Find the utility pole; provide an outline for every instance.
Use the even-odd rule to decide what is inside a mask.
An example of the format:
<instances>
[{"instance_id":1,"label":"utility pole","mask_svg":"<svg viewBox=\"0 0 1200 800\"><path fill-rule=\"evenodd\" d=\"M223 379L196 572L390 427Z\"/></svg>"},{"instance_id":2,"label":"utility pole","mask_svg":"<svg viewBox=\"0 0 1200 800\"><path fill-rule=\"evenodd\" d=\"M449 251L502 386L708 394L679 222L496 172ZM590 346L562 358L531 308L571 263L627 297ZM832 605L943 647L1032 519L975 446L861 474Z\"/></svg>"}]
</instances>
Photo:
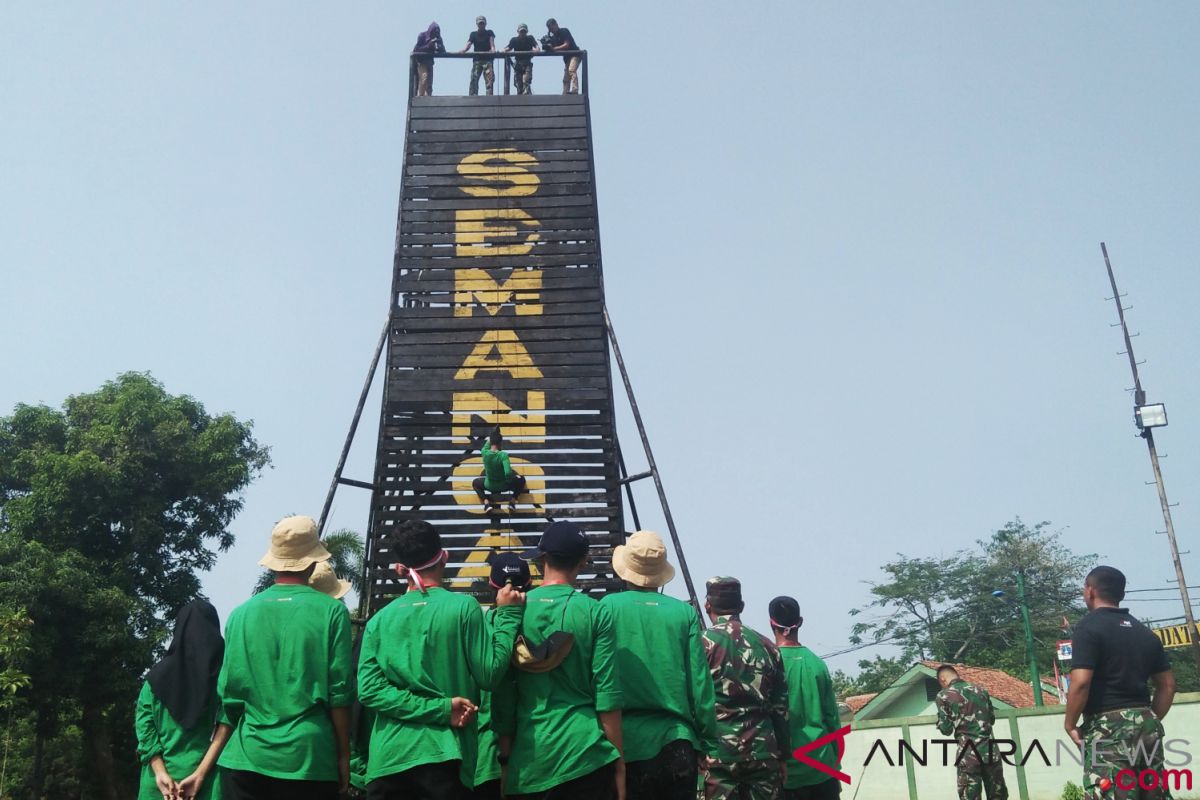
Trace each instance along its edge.
<instances>
[{"instance_id":1,"label":"utility pole","mask_svg":"<svg viewBox=\"0 0 1200 800\"><path fill-rule=\"evenodd\" d=\"M1160 503L1166 527L1166 533L1180 593L1192 654L1200 667L1200 633L1198 633L1178 548L1171 513L1152 432L1153 427L1166 426L1165 408L1161 407L1161 422L1146 424L1143 410L1149 408L1146 404L1146 396L1141 384L1136 361L1122 303L1105 243L1101 242L1101 247L1117 310L1129 362L1134 382L1135 420L1147 445Z\"/></svg>"},{"instance_id":2,"label":"utility pole","mask_svg":"<svg viewBox=\"0 0 1200 800\"><path fill-rule=\"evenodd\" d=\"M1042 707L1044 703L1039 670L1036 657L1035 646L1030 617L1025 594L1024 580L1022 571L1018 570L1015 575L1016 579L1019 606L1021 613L1032 682L1034 703L1036 707Z\"/></svg>"}]
</instances>

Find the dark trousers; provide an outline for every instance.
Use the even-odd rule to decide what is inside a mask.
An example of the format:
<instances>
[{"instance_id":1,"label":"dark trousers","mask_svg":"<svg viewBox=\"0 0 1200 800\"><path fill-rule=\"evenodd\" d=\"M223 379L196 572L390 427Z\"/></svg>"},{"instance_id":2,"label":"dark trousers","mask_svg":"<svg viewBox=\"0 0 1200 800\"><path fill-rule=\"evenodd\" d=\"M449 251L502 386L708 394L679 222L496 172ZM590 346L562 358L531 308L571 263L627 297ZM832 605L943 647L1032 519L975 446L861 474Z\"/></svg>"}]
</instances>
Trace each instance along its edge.
<instances>
[{"instance_id":1,"label":"dark trousers","mask_svg":"<svg viewBox=\"0 0 1200 800\"><path fill-rule=\"evenodd\" d=\"M469 792L469 797L473 800L498 800L502 797L501 782L498 778L479 785Z\"/></svg>"},{"instance_id":2,"label":"dark trousers","mask_svg":"<svg viewBox=\"0 0 1200 800\"><path fill-rule=\"evenodd\" d=\"M526 491L526 480L524 476L514 472L507 487L503 490L499 492L494 492L493 494L511 493L512 499L515 502L519 495ZM479 497L481 501L487 502L488 498L488 494L485 488L484 479L482 476L475 479L472 483L472 487Z\"/></svg>"},{"instance_id":3,"label":"dark trousers","mask_svg":"<svg viewBox=\"0 0 1200 800\"><path fill-rule=\"evenodd\" d=\"M626 788L627 800L695 800L697 792L698 772L698 755L692 744L686 740L678 740L666 744L654 758L626 763Z\"/></svg>"},{"instance_id":4,"label":"dark trousers","mask_svg":"<svg viewBox=\"0 0 1200 800\"><path fill-rule=\"evenodd\" d=\"M337 781L292 780L276 778L249 771L221 769L221 789L224 800L338 800L339 789Z\"/></svg>"},{"instance_id":5,"label":"dark trousers","mask_svg":"<svg viewBox=\"0 0 1200 800\"><path fill-rule=\"evenodd\" d=\"M508 795L509 800L524 798L528 800L612 800L616 797L615 776L615 764L610 763L588 774L540 792L516 795Z\"/></svg>"},{"instance_id":6,"label":"dark trousers","mask_svg":"<svg viewBox=\"0 0 1200 800\"><path fill-rule=\"evenodd\" d=\"M456 760L437 763L420 765L404 771L375 779L367 784L367 800L464 800L470 795L459 779L460 762Z\"/></svg>"},{"instance_id":7,"label":"dark trousers","mask_svg":"<svg viewBox=\"0 0 1200 800\"><path fill-rule=\"evenodd\" d=\"M841 793L841 782L834 777L820 783L793 789L784 789L783 794L784 800L838 800Z\"/></svg>"}]
</instances>

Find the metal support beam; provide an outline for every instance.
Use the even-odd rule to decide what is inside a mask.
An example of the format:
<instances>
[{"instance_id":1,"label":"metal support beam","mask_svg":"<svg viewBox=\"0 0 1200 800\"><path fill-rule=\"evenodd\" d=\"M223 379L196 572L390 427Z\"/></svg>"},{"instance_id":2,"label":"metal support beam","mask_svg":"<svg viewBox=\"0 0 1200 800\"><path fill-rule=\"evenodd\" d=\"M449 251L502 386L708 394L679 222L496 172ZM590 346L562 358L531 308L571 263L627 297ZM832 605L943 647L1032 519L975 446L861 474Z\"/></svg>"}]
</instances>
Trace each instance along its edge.
<instances>
[{"instance_id":1,"label":"metal support beam","mask_svg":"<svg viewBox=\"0 0 1200 800\"><path fill-rule=\"evenodd\" d=\"M374 485L342 479L342 475L378 365L388 337L390 322L390 316L383 328L361 391L359 399L330 485L325 500L318 523L318 535L322 536L338 485L344 483L374 490Z\"/></svg>"},{"instance_id":2,"label":"metal support beam","mask_svg":"<svg viewBox=\"0 0 1200 800\"><path fill-rule=\"evenodd\" d=\"M614 354L627 394L633 415L657 491L671 538L679 561L680 571L683 575L690 600L703 621L703 611L696 592L661 480L627 370L625 366L607 308L605 306L604 315L605 323Z\"/></svg>"}]
</instances>

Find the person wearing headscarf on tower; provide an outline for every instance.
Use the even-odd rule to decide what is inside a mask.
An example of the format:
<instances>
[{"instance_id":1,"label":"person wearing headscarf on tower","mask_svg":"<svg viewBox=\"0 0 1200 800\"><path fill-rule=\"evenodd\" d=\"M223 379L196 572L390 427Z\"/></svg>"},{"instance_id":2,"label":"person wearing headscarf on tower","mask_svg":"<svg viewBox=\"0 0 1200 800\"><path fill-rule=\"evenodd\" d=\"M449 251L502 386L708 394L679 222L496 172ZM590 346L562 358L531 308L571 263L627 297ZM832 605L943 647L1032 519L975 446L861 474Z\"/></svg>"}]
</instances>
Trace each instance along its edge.
<instances>
[{"instance_id":1,"label":"person wearing headscarf on tower","mask_svg":"<svg viewBox=\"0 0 1200 800\"><path fill-rule=\"evenodd\" d=\"M195 600L182 608L177 614L173 638L165 656L149 672L136 703L135 722L138 755L143 766L137 800L160 800L164 798L219 800L221 794L214 768L216 760L230 733L229 725L216 725L219 709L216 687L225 647L216 610L207 600Z\"/></svg>"},{"instance_id":2,"label":"person wearing headscarf on tower","mask_svg":"<svg viewBox=\"0 0 1200 800\"><path fill-rule=\"evenodd\" d=\"M434 55L446 52L439 25L436 21L430 23L429 27L419 35L413 50L415 64L417 73L417 96L430 96L432 91Z\"/></svg>"}]
</instances>

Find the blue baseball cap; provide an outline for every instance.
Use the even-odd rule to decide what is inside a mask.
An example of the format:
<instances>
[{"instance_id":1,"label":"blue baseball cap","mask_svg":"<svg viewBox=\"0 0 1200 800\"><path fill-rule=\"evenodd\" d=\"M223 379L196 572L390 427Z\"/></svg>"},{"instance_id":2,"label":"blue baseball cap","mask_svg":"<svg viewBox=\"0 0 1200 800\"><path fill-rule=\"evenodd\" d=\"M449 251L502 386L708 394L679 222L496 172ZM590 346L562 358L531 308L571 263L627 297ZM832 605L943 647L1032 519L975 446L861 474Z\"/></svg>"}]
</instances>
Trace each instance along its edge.
<instances>
[{"instance_id":1,"label":"blue baseball cap","mask_svg":"<svg viewBox=\"0 0 1200 800\"><path fill-rule=\"evenodd\" d=\"M491 558L489 582L493 588L500 589L506 584L511 584L514 588L523 589L531 583L532 579L529 565L514 552L500 552Z\"/></svg>"},{"instance_id":2,"label":"blue baseball cap","mask_svg":"<svg viewBox=\"0 0 1200 800\"><path fill-rule=\"evenodd\" d=\"M530 562L546 555L552 555L566 559L581 559L588 552L589 546L587 537L579 526L568 520L560 520L552 523L546 527L536 547L522 552L520 558Z\"/></svg>"}]
</instances>

